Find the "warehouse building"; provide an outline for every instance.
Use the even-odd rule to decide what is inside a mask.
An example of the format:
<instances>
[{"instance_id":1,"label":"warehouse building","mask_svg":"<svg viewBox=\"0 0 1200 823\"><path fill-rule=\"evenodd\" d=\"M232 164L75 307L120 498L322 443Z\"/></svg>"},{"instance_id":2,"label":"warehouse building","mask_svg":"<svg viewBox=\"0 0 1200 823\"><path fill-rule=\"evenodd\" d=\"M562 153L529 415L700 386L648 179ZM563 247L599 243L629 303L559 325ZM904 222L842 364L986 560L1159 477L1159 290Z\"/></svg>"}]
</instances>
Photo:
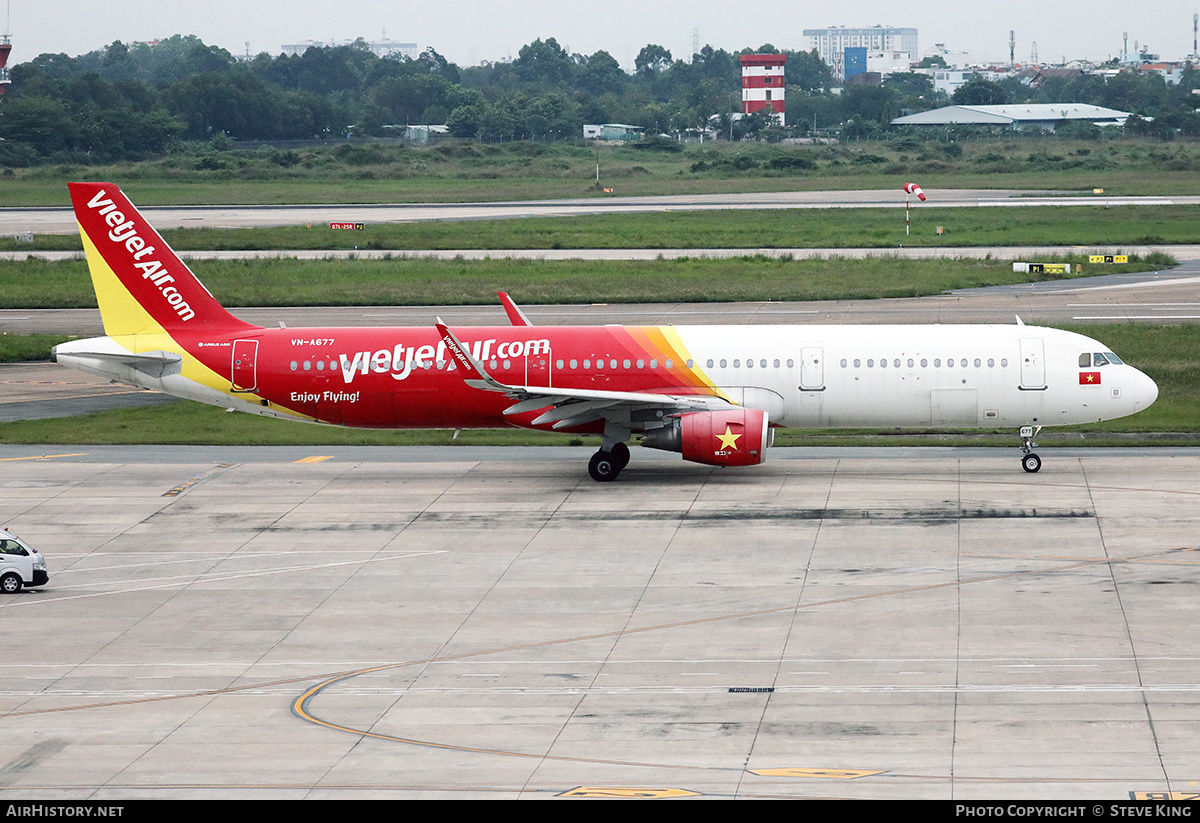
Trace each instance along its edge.
<instances>
[{"instance_id":1,"label":"warehouse building","mask_svg":"<svg viewBox=\"0 0 1200 823\"><path fill-rule=\"evenodd\" d=\"M1092 105L1073 103L1051 103L1046 104L988 105L955 105L895 118L891 121L892 125L944 126L949 125L990 125L1006 127L1016 130L1035 127L1051 131L1064 122L1079 121L1093 123L1100 126L1123 125L1130 113Z\"/></svg>"}]
</instances>

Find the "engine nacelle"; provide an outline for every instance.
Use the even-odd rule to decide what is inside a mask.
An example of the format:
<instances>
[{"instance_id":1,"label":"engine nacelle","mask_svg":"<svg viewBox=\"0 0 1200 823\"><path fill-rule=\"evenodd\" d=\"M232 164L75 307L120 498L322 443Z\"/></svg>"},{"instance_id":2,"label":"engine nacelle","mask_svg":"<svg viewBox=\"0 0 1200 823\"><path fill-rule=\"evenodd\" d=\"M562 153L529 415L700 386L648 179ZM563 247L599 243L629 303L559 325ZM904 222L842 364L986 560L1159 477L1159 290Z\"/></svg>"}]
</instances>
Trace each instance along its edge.
<instances>
[{"instance_id":1,"label":"engine nacelle","mask_svg":"<svg viewBox=\"0 0 1200 823\"><path fill-rule=\"evenodd\" d=\"M747 408L734 408L720 411L686 413L672 419L669 425L644 433L641 444L646 447L678 452L688 461L720 466L749 466L764 462L766 449L773 440L773 433L768 424L768 414L763 410Z\"/></svg>"}]
</instances>

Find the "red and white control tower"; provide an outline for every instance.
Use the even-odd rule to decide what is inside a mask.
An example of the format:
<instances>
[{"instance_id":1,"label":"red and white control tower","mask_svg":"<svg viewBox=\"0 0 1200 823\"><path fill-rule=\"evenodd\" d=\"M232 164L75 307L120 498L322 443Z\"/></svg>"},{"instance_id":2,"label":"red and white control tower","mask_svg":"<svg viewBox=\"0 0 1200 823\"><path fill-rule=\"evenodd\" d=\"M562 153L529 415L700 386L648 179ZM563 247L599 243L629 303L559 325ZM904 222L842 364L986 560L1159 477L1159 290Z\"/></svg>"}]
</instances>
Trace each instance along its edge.
<instances>
[{"instance_id":1,"label":"red and white control tower","mask_svg":"<svg viewBox=\"0 0 1200 823\"><path fill-rule=\"evenodd\" d=\"M10 41L10 36L6 34L0 34L0 95L3 95L6 85L11 82L6 64L12 47Z\"/></svg>"},{"instance_id":2,"label":"red and white control tower","mask_svg":"<svg viewBox=\"0 0 1200 823\"><path fill-rule=\"evenodd\" d=\"M3 95L5 88L11 82L9 71L6 66L12 46L11 45L10 16L11 10L10 3L6 7L6 20L4 32L0 34L0 95Z\"/></svg>"},{"instance_id":3,"label":"red and white control tower","mask_svg":"<svg viewBox=\"0 0 1200 823\"><path fill-rule=\"evenodd\" d=\"M785 125L785 70L786 56L779 54L753 54L740 56L742 71L742 110L744 114L752 114L765 108L773 111L780 126Z\"/></svg>"}]
</instances>

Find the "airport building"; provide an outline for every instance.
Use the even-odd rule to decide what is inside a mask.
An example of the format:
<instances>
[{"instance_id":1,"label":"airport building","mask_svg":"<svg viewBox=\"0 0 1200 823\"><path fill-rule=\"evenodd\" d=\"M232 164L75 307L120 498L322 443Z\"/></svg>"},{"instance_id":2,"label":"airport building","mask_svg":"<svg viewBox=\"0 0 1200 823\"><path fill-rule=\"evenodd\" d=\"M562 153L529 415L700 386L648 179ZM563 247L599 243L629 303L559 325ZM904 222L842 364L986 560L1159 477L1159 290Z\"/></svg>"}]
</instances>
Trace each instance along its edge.
<instances>
[{"instance_id":1,"label":"airport building","mask_svg":"<svg viewBox=\"0 0 1200 823\"><path fill-rule=\"evenodd\" d=\"M1092 105L1073 103L1053 103L1049 104L982 105L973 106L955 105L895 118L891 121L892 125L944 126L949 125L995 125L1017 130L1034 127L1049 131L1066 122L1079 121L1093 123L1100 126L1123 125L1130 113Z\"/></svg>"}]
</instances>

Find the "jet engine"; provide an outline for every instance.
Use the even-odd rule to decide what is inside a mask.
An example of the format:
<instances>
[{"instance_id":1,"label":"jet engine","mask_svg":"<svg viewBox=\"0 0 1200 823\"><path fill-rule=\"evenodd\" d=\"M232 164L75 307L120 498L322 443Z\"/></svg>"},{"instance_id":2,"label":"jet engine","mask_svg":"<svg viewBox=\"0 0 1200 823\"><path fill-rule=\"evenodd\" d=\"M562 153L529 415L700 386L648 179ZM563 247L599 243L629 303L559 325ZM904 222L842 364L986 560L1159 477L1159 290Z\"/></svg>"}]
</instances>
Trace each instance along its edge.
<instances>
[{"instance_id":1,"label":"jet engine","mask_svg":"<svg viewBox=\"0 0 1200 823\"><path fill-rule=\"evenodd\" d=\"M727 410L686 413L670 419L666 426L645 432L640 443L646 447L682 453L684 460L718 466L750 466L764 462L766 449L773 441L773 431L769 428L767 412L758 409L744 408L732 408Z\"/></svg>"}]
</instances>

